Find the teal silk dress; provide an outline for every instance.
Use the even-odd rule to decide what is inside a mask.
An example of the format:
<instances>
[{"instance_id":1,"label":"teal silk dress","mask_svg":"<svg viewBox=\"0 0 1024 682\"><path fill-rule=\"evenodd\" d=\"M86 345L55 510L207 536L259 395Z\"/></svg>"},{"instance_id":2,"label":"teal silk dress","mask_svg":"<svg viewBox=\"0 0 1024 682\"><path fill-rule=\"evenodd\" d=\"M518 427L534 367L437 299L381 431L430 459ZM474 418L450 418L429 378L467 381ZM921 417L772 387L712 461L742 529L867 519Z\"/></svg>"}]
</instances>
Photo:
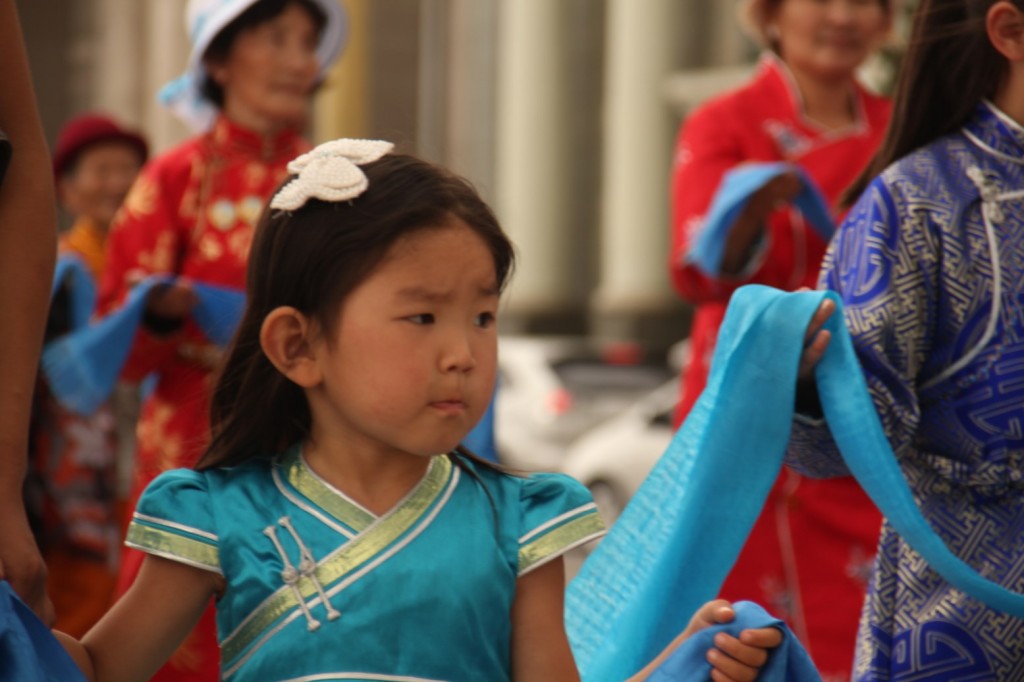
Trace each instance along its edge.
<instances>
[{"instance_id":1,"label":"teal silk dress","mask_svg":"<svg viewBox=\"0 0 1024 682\"><path fill-rule=\"evenodd\" d=\"M258 459L236 467L203 471L180 469L161 474L144 492L128 532L128 546L223 575L228 588L217 604L218 639L222 650L222 678L234 682L299 680L510 681L511 609L518 577L605 532L589 492L575 480L560 474L508 475L453 455L433 457L423 479L387 514L376 516L315 475L295 448L277 459Z\"/></svg>"},{"instance_id":2,"label":"teal silk dress","mask_svg":"<svg viewBox=\"0 0 1024 682\"><path fill-rule=\"evenodd\" d=\"M922 512L951 551L988 578L1015 592L1024 592L1024 198L1024 129L989 102L981 103L962 129L919 149L887 168L866 190L832 240L819 283L841 295L847 325L870 392L897 459ZM859 630L853 678L856 682L888 682L1024 680L1024 621L993 609L950 586L885 522ZM787 455L791 464L809 475L842 475L847 473L824 424L797 422Z\"/></svg>"}]
</instances>

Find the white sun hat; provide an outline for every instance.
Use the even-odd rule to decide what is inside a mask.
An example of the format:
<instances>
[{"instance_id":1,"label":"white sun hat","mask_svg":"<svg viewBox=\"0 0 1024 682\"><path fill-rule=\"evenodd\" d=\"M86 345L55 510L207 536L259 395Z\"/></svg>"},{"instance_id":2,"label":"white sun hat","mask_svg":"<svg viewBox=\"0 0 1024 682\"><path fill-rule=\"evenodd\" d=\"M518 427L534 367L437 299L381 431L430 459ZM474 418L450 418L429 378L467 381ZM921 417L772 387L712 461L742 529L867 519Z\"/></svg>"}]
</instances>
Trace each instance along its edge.
<instances>
[{"instance_id":1,"label":"white sun hat","mask_svg":"<svg viewBox=\"0 0 1024 682\"><path fill-rule=\"evenodd\" d=\"M218 113L217 107L202 95L201 90L206 74L202 59L205 52L211 43L224 28L259 0L189 0L185 20L192 47L186 71L183 75L165 85L158 94L159 102L171 110L195 132L202 132L210 128ZM347 39L347 17L340 0L312 0L324 13L327 19L322 31L316 53L322 78L341 51Z\"/></svg>"}]
</instances>

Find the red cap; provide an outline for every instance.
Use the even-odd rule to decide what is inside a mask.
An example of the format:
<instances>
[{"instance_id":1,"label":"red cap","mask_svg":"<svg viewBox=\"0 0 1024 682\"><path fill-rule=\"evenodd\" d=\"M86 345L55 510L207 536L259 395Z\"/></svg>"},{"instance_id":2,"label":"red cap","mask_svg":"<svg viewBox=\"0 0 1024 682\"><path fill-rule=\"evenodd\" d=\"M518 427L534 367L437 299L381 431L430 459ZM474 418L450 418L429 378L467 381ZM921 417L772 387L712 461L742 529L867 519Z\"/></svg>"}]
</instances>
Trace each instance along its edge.
<instances>
[{"instance_id":1,"label":"red cap","mask_svg":"<svg viewBox=\"0 0 1024 682\"><path fill-rule=\"evenodd\" d=\"M142 136L134 131L122 127L110 117L99 114L83 114L68 120L58 135L53 156L53 168L55 176L59 177L67 168L73 164L77 156L87 147L97 143L110 141L123 142L132 146L139 154L141 162L145 162L148 156L148 145Z\"/></svg>"}]
</instances>

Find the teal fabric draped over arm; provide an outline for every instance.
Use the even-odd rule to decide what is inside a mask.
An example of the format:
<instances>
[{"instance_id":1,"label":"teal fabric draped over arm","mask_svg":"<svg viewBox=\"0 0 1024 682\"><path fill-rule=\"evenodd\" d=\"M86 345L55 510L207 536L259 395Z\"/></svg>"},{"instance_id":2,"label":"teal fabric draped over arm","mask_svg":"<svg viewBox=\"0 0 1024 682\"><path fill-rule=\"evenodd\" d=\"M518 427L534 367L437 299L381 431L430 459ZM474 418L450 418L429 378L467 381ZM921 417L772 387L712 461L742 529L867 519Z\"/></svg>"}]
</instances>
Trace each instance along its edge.
<instances>
[{"instance_id":1,"label":"teal fabric draped over arm","mask_svg":"<svg viewBox=\"0 0 1024 682\"><path fill-rule=\"evenodd\" d=\"M566 626L584 682L622 682L655 657L686 625L696 608L715 596L739 552L781 467L793 418L796 377L806 329L817 307L829 296L838 307L826 325L833 338L815 373L825 417L847 466L892 525L950 584L999 610L1024 618L1024 598L982 577L949 551L919 511L881 426L842 318L841 300L832 292L785 292L753 284L736 291L723 324L707 387L664 455L606 537L569 586L566 597Z\"/></svg>"}]
</instances>

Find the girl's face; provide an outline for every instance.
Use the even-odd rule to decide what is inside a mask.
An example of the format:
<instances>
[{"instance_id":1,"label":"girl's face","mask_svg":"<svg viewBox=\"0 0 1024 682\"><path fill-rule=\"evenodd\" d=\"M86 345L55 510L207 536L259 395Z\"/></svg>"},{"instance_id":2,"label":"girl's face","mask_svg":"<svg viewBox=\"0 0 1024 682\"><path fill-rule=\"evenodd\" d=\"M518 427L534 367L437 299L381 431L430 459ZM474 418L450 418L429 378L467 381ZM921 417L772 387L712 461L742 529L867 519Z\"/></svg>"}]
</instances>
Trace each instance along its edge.
<instances>
[{"instance_id":1,"label":"girl's face","mask_svg":"<svg viewBox=\"0 0 1024 682\"><path fill-rule=\"evenodd\" d=\"M496 325L498 294L494 260L484 240L460 219L452 217L444 227L418 231L396 242L380 265L345 299L339 320L332 333L315 335L312 350L323 381L307 392L313 417L313 439L321 446L328 441L351 452L427 456L450 452L481 418L491 398L496 375L497 344Z\"/></svg>"},{"instance_id":2,"label":"girl's face","mask_svg":"<svg viewBox=\"0 0 1024 682\"><path fill-rule=\"evenodd\" d=\"M888 30L890 22L889 13L879 0L780 0L769 19L769 26L774 28L781 57L793 70L823 79L846 79L852 77L854 72L880 42Z\"/></svg>"},{"instance_id":3,"label":"girl's face","mask_svg":"<svg viewBox=\"0 0 1024 682\"><path fill-rule=\"evenodd\" d=\"M234 121L261 132L272 132L289 127L301 127L306 121L311 93L315 84L319 69L316 53L319 37L315 23L306 10L292 2L276 17L240 32L235 39L226 59L221 62L207 65L210 76L224 89L224 113Z\"/></svg>"}]
</instances>

